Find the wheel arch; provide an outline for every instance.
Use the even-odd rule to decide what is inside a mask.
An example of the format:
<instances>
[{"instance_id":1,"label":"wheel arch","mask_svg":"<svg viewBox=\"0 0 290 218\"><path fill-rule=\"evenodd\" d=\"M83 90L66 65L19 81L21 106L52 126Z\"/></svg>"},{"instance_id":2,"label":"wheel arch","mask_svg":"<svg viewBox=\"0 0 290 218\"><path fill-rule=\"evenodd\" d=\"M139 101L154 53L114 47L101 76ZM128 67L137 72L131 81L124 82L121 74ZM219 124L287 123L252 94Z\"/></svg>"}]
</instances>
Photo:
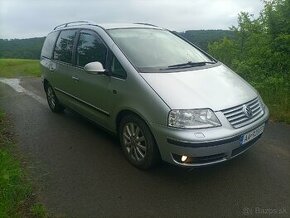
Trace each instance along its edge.
<instances>
[{"instance_id":1,"label":"wheel arch","mask_svg":"<svg viewBox=\"0 0 290 218\"><path fill-rule=\"evenodd\" d=\"M129 109L124 109L120 111L117 115L115 120L116 130L117 135L119 135L119 126L122 119L124 117L130 114L132 114L138 117L143 121L144 121L147 126L148 126L150 133L151 133L158 148L159 150L159 146L155 138L155 136L152 131L151 126L147 120L139 113L133 110Z\"/></svg>"},{"instance_id":2,"label":"wheel arch","mask_svg":"<svg viewBox=\"0 0 290 218\"><path fill-rule=\"evenodd\" d=\"M154 136L154 135L151 130L149 123L141 114L133 110L129 109L124 109L120 111L119 111L117 115L115 120L116 130L117 134L119 134L119 126L122 119L124 117L128 115L132 114L138 117L143 121L145 122L149 129L152 135Z\"/></svg>"}]
</instances>

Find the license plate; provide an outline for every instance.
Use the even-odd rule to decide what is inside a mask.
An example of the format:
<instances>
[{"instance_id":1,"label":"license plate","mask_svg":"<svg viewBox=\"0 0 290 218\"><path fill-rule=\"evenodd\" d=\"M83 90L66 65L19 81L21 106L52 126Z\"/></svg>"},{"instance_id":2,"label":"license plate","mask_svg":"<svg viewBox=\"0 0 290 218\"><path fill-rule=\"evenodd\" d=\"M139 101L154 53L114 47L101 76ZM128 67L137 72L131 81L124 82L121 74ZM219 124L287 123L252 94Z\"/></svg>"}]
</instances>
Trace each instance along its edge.
<instances>
[{"instance_id":1,"label":"license plate","mask_svg":"<svg viewBox=\"0 0 290 218\"><path fill-rule=\"evenodd\" d=\"M258 136L263 133L264 127L264 125L261 126L241 136L240 143L242 145L252 140Z\"/></svg>"}]
</instances>

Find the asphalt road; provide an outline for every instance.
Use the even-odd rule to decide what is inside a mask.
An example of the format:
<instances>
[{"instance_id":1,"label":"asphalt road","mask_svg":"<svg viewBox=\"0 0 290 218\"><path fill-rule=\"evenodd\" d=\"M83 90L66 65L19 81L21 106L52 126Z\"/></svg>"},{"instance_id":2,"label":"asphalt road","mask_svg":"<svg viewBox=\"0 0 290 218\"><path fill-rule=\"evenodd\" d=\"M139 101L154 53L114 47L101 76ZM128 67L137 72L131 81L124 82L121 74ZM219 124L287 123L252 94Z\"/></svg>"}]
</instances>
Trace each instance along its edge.
<instances>
[{"instance_id":1,"label":"asphalt road","mask_svg":"<svg viewBox=\"0 0 290 218\"><path fill-rule=\"evenodd\" d=\"M116 139L78 115L68 111L61 115L53 114L45 103L43 90L39 79L24 79L21 84L27 91L18 93L9 86L0 82L0 107L4 109L10 117L19 147L20 152L27 161L28 168L39 193L40 199L54 216L77 217L230 217L245 216L290 217L290 125L269 122L264 134L260 141L246 153L231 161L214 166L189 170L164 164L150 171L140 171L129 164L124 158Z\"/></svg>"}]
</instances>

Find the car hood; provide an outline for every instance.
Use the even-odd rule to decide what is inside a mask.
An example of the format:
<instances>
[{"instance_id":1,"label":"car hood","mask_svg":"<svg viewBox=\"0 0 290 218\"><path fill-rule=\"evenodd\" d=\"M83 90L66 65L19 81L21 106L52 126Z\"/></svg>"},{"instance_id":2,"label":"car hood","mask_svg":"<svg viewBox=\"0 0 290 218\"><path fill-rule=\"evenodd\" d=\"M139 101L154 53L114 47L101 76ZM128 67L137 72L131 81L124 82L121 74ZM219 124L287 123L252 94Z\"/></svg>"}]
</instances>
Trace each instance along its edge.
<instances>
[{"instance_id":1,"label":"car hood","mask_svg":"<svg viewBox=\"0 0 290 218\"><path fill-rule=\"evenodd\" d=\"M184 109L205 108L209 108L215 111L217 111L235 106L251 100L258 96L254 88L239 76L228 68L222 64L217 66L204 69L199 69L181 72L165 73L141 73L141 75L147 82L165 102L171 109Z\"/></svg>"}]
</instances>

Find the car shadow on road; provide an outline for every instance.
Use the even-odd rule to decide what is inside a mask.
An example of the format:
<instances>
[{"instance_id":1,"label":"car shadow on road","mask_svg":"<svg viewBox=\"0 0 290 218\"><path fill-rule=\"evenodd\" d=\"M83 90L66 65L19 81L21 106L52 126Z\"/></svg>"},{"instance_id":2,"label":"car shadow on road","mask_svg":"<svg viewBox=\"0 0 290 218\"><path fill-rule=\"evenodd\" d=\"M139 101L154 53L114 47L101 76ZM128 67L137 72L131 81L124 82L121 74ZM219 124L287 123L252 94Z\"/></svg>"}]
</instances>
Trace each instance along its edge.
<instances>
[{"instance_id":1,"label":"car shadow on road","mask_svg":"<svg viewBox=\"0 0 290 218\"><path fill-rule=\"evenodd\" d=\"M181 167L169 164L161 161L159 165L147 171L137 169L128 162L126 160L127 167L134 171L136 170L143 173L145 175L163 177L168 179L172 176L176 177L177 175L182 178L196 176L194 175L204 176L209 175L220 174L221 172L225 172L235 167L237 167L243 162L247 161L247 153L245 153L232 160L214 165L210 166L197 167L191 168L193 167ZM102 141L108 142L106 144L108 150L118 150L116 159L125 159L122 153L118 138L101 127L95 123L85 118L81 115L76 112L69 109L67 109L63 115L68 119L75 122L79 125L86 128L91 130L96 133L96 137ZM103 160L101 157L101 161Z\"/></svg>"}]
</instances>

